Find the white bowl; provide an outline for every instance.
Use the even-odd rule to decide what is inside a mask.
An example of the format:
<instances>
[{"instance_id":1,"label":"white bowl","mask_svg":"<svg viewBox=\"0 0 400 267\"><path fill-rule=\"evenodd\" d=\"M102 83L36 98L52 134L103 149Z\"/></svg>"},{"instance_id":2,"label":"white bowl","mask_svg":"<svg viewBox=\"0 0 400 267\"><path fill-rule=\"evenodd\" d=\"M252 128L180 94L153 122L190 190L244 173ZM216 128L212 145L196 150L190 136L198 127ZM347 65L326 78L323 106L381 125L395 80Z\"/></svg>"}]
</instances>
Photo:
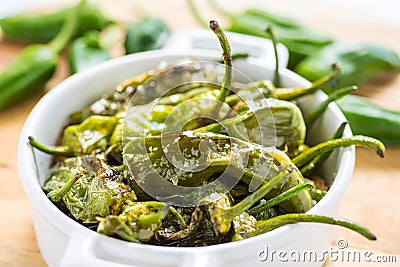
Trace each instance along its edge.
<instances>
[{"instance_id":1,"label":"white bowl","mask_svg":"<svg viewBox=\"0 0 400 267\"><path fill-rule=\"evenodd\" d=\"M32 111L26 121L21 134L18 149L18 165L22 184L31 202L34 226L41 253L49 266L121 266L177 266L265 266L266 262L257 259L267 247L270 252L283 250L289 252L296 249L299 253L305 250L313 250L318 255L322 255L322 251L330 247L333 227L325 225L306 223L285 226L267 233L241 241L205 247L185 248L155 246L131 243L102 235L88 229L68 217L62 212L46 197L41 188L52 157L38 151L33 152L31 147L27 145L28 136L33 136L44 143L54 142L62 127L66 122L69 114L86 106L106 92L110 91L118 83L135 75L154 68L163 60L173 64L184 57L194 57L199 60L216 60L208 51L195 49L184 51L160 50L135 54L110 61L66 79L42 98ZM354 165L355 151L352 146L335 152L324 165L323 174L329 180L334 181L328 193L309 213L335 215L337 208L352 175ZM345 118L336 105L331 104L323 116L314 127L315 131L311 137L314 143L329 139ZM266 67L264 61L247 59L235 62L235 67L254 80L273 77L273 69ZM290 71L281 69L283 86L308 86L309 82ZM327 97L322 93L317 93L313 96L306 96L299 102L304 114ZM320 266L323 262L317 260L316 262L299 262L298 266ZM275 256L274 260L270 258L266 260L276 266L284 263ZM346 128L344 136L351 136L350 128Z\"/></svg>"}]
</instances>

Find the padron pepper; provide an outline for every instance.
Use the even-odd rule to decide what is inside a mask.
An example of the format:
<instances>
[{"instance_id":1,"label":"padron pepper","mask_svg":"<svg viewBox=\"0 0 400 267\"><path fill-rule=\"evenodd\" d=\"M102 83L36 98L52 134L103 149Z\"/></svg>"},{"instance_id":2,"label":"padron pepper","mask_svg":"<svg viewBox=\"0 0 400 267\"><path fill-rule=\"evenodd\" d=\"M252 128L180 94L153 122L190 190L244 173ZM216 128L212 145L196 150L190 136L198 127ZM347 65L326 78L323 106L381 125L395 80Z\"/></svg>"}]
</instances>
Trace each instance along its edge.
<instances>
[{"instance_id":1,"label":"padron pepper","mask_svg":"<svg viewBox=\"0 0 400 267\"><path fill-rule=\"evenodd\" d=\"M161 220L165 218L168 213L168 208L164 203L153 201L147 202L131 202L125 206L125 209L118 215L110 215L104 218L97 218L100 222L98 227L97 232L112 236L116 236L132 242L137 242L150 241L157 232L162 223Z\"/></svg>"},{"instance_id":2,"label":"padron pepper","mask_svg":"<svg viewBox=\"0 0 400 267\"><path fill-rule=\"evenodd\" d=\"M129 186L122 182L122 177L119 172L106 164L96 156L84 156L80 157L74 157L68 158L52 169L43 187L51 201L58 203L62 201L74 218L80 220L85 223L97 223L97 216L103 217L120 214L127 201L136 201L136 195Z\"/></svg>"}]
</instances>

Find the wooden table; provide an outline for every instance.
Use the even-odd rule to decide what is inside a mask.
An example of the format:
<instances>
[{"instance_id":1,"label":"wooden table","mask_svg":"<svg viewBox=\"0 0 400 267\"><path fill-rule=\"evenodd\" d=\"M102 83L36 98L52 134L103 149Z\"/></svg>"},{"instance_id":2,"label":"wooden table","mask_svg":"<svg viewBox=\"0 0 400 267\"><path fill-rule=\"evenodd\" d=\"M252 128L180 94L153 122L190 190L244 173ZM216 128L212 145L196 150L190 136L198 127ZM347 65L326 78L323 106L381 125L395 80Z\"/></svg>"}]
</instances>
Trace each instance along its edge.
<instances>
[{"instance_id":1,"label":"wooden table","mask_svg":"<svg viewBox=\"0 0 400 267\"><path fill-rule=\"evenodd\" d=\"M339 215L358 222L372 229L378 237L377 242L370 242L347 230L337 228L332 248L337 248L336 243L339 239L347 239L350 249L371 250L376 255L397 255L397 264L388 262L387 266L398 266L400 259L400 195L398 191L400 187L400 148L388 148L385 159L378 158L370 151L358 148L355 173L340 207ZM19 181L16 157L18 136L27 115L42 94L38 94L0 113L0 177L2 183L0 190L0 266L47 266L39 253L33 229L29 202ZM400 28L390 25L359 12L353 12L344 8L324 4L319 1L304 0L298 1L280 0L261 4L268 10L292 16L311 28L322 32L326 32L336 38L351 41L373 42L400 52ZM138 19L138 6L145 12L165 19L174 30L178 30L199 27L190 14L184 1L172 0L164 1L146 0L147 4L125 0L120 0L108 5L105 0L101 3L110 14L128 21ZM360 94L370 97L374 102L382 104L393 109L400 110L400 75L388 82L381 78L375 79L362 87ZM0 70L16 57L23 46L0 38ZM231 11L239 11L246 7L260 5L257 1L221 1ZM224 20L203 1L197 1L200 9L205 19L216 18L223 25ZM66 65L63 60L54 78L49 84L47 91L64 78L66 73ZM327 261L325 266L362 266L364 263L348 263Z\"/></svg>"}]
</instances>

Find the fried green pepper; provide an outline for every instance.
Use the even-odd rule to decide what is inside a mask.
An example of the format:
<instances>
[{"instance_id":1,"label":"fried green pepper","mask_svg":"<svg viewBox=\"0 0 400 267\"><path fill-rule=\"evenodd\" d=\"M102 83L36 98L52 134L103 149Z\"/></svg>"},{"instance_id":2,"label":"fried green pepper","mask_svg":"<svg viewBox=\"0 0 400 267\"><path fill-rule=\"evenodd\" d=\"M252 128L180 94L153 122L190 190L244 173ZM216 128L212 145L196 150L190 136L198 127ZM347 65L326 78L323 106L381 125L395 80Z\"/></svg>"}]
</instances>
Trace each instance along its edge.
<instances>
[{"instance_id":1,"label":"fried green pepper","mask_svg":"<svg viewBox=\"0 0 400 267\"><path fill-rule=\"evenodd\" d=\"M85 120L81 124L68 126L64 131L60 146L56 146L54 147L45 145L36 140L32 137L29 137L29 141L32 146L46 153L62 156L75 156L91 154L102 152L105 152L108 146L109 140L118 120L115 116L100 116L94 115Z\"/></svg>"},{"instance_id":2,"label":"fried green pepper","mask_svg":"<svg viewBox=\"0 0 400 267\"><path fill-rule=\"evenodd\" d=\"M51 171L43 187L43 191L47 192L50 199L55 202L62 201L74 218L85 223L97 223L96 216L104 217L111 214L116 215L120 213L124 206L126 201L136 201L136 196L129 186L122 182L122 178L118 171L115 170L95 156L83 156L81 157L75 157L66 159Z\"/></svg>"},{"instance_id":3,"label":"fried green pepper","mask_svg":"<svg viewBox=\"0 0 400 267\"><path fill-rule=\"evenodd\" d=\"M130 202L125 208L122 213L117 216L115 215L110 215L104 218L97 218L100 222L98 227L97 232L107 235L113 236L117 236L123 239L133 242L142 242L151 240L158 230L161 225L161 220L164 219L168 212L168 208L164 203L152 201L153 202Z\"/></svg>"},{"instance_id":4,"label":"fried green pepper","mask_svg":"<svg viewBox=\"0 0 400 267\"><path fill-rule=\"evenodd\" d=\"M238 138L242 140L248 141L268 146L274 145L291 151L295 148L304 143L305 135L305 123L300 109L293 103L281 100L270 98L266 98L254 103L255 108L251 109L247 106L236 116L217 123L211 124L195 130L198 131L206 131L218 133L227 133L227 135Z\"/></svg>"}]
</instances>

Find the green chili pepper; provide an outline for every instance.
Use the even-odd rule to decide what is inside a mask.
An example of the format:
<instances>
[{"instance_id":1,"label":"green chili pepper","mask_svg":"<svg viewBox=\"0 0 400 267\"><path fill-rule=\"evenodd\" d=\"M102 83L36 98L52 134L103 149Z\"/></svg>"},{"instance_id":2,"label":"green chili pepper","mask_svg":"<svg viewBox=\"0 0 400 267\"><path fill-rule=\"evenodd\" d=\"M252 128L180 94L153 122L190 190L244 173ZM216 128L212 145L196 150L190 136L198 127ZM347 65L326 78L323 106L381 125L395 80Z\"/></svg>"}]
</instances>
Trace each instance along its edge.
<instances>
[{"instance_id":1,"label":"green chili pepper","mask_svg":"<svg viewBox=\"0 0 400 267\"><path fill-rule=\"evenodd\" d=\"M60 176L61 172L63 172L63 174L61 177L65 175L65 177L64 184L54 189L47 194L47 197L53 202L57 202L61 201L63 197L64 197L79 178L81 178L81 174L80 173L76 173L76 174L72 173L70 169L64 168L60 168L56 171L58 172L53 172L53 177Z\"/></svg>"},{"instance_id":2,"label":"green chili pepper","mask_svg":"<svg viewBox=\"0 0 400 267\"><path fill-rule=\"evenodd\" d=\"M341 99L336 102L345 115L349 123L354 134L358 134L365 135L377 138L387 145L400 145L400 111L394 111L378 106L364 98L352 94Z\"/></svg>"},{"instance_id":3,"label":"green chili pepper","mask_svg":"<svg viewBox=\"0 0 400 267\"><path fill-rule=\"evenodd\" d=\"M108 50L103 48L100 43L100 32L95 31L91 31L86 33L81 37L76 39L72 44L69 51L68 57L70 72L72 74L76 73L103 62L111 58L110 54Z\"/></svg>"},{"instance_id":4,"label":"green chili pepper","mask_svg":"<svg viewBox=\"0 0 400 267\"><path fill-rule=\"evenodd\" d=\"M54 38L60 30L63 25L73 11L73 8L65 8L54 13L35 15L18 15L0 20L0 25L3 31L5 37L16 40L35 42L39 42L48 41ZM105 17L97 5L90 3L85 3L80 13L79 18L80 23L76 32L72 36L79 36L90 30L101 30L112 21Z\"/></svg>"},{"instance_id":5,"label":"green chili pepper","mask_svg":"<svg viewBox=\"0 0 400 267\"><path fill-rule=\"evenodd\" d=\"M160 19L147 18L136 24L132 25L127 29L127 33L125 39L125 46L126 54L136 53L137 52L159 49L164 45L170 33L169 29L165 22Z\"/></svg>"},{"instance_id":6,"label":"green chili pepper","mask_svg":"<svg viewBox=\"0 0 400 267\"><path fill-rule=\"evenodd\" d=\"M341 65L343 69L343 73L339 83L340 86L360 84L366 81L377 74L390 70L400 70L400 58L397 53L381 47L371 45L355 44L349 44L341 42L336 42L320 50L310 53L308 57L299 63L294 70L301 75L309 80L313 80L319 77L328 71L332 63L337 63Z\"/></svg>"},{"instance_id":7,"label":"green chili pepper","mask_svg":"<svg viewBox=\"0 0 400 267\"><path fill-rule=\"evenodd\" d=\"M227 12L214 1L209 1L215 10L221 13L226 17L230 18L231 22L231 25L229 30L262 37L266 37L265 33L265 29L270 26L279 29L278 39L288 48L290 55L289 62L289 66L293 66L301 59L308 54L307 51L313 51L333 41L329 38L310 31L304 28L298 23L290 18L269 13L259 9L250 9L239 15L234 15ZM193 5L189 0L192 12L197 20L201 23L202 19ZM269 35L272 40L273 36Z\"/></svg>"},{"instance_id":8,"label":"green chili pepper","mask_svg":"<svg viewBox=\"0 0 400 267\"><path fill-rule=\"evenodd\" d=\"M235 32L258 36L263 37L267 37L265 31L268 25L273 25L277 39L288 48L290 54L289 61L289 68L294 67L298 62L316 51L332 42L332 39L323 35L316 33L304 28L288 19L269 14L260 10L249 10L244 13L237 15L231 17L231 24L228 30Z\"/></svg>"},{"instance_id":9,"label":"green chili pepper","mask_svg":"<svg viewBox=\"0 0 400 267\"><path fill-rule=\"evenodd\" d=\"M69 42L70 38L74 35L79 24L79 15L86 2L83 1L74 8L66 22L56 37L46 45L32 45L25 48L13 63L6 67L0 75L0 110L12 105L18 101L36 92L40 91L52 76L56 68L58 60L58 54L65 46Z\"/></svg>"}]
</instances>

